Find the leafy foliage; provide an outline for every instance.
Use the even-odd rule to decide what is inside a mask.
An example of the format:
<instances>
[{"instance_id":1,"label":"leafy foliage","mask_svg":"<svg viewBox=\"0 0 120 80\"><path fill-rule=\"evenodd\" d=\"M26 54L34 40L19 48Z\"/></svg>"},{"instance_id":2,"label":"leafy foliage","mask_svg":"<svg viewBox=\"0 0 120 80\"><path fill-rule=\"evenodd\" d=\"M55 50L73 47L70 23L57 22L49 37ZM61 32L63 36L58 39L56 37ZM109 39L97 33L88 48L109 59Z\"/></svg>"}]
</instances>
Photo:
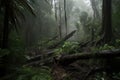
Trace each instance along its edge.
<instances>
[{"instance_id":1,"label":"leafy foliage","mask_svg":"<svg viewBox=\"0 0 120 80\"><path fill-rule=\"evenodd\" d=\"M113 77L115 80L119 80L120 78L120 72L118 73L113 73Z\"/></svg>"},{"instance_id":2,"label":"leafy foliage","mask_svg":"<svg viewBox=\"0 0 120 80\"><path fill-rule=\"evenodd\" d=\"M24 19L25 19L24 13L22 11L26 10L30 12L34 15L36 14L33 12L33 9L29 2L26 0L11 0L8 2L5 0L0 0L1 4L0 5L0 11L3 12L4 10L2 8L6 9L4 8L8 9L8 11L9 15L8 13L9 18L9 22L11 22L10 26L11 24L13 26L14 24L15 28L16 28L19 22L19 18Z\"/></svg>"},{"instance_id":3,"label":"leafy foliage","mask_svg":"<svg viewBox=\"0 0 120 80\"><path fill-rule=\"evenodd\" d=\"M51 72L50 68L46 67L35 68L33 67L26 67L22 66L25 64L26 59L24 55L26 54L20 53L23 51L19 50L14 50L16 49L12 50L2 50L1 48L0 53L4 53L2 54L0 54L0 68L2 68L6 69L7 73L9 76L6 76L2 78L0 78L2 80L52 80L52 78L50 74L50 70Z\"/></svg>"},{"instance_id":4,"label":"leafy foliage","mask_svg":"<svg viewBox=\"0 0 120 80\"><path fill-rule=\"evenodd\" d=\"M104 44L103 46L95 47L91 47L92 52L97 52L103 50L111 50L115 49L115 46L107 45L109 44Z\"/></svg>"},{"instance_id":5,"label":"leafy foliage","mask_svg":"<svg viewBox=\"0 0 120 80\"><path fill-rule=\"evenodd\" d=\"M79 52L78 51L78 49L79 47L77 42L71 42L67 41L62 45L63 46L57 49L55 49L56 54L65 54L63 53L67 54L71 54Z\"/></svg>"},{"instance_id":6,"label":"leafy foliage","mask_svg":"<svg viewBox=\"0 0 120 80\"><path fill-rule=\"evenodd\" d=\"M107 45L109 44L105 44L98 49L100 50L108 50L115 49L115 47L113 46Z\"/></svg>"},{"instance_id":7,"label":"leafy foliage","mask_svg":"<svg viewBox=\"0 0 120 80\"><path fill-rule=\"evenodd\" d=\"M103 73L97 73L95 79L96 80L105 80L106 72L101 72Z\"/></svg>"},{"instance_id":8,"label":"leafy foliage","mask_svg":"<svg viewBox=\"0 0 120 80\"><path fill-rule=\"evenodd\" d=\"M9 42L10 50L15 50L13 49L17 50L17 49L22 53L24 53L24 46L25 44L23 40L21 35L19 34L14 30L13 29L10 33L9 38Z\"/></svg>"}]
</instances>

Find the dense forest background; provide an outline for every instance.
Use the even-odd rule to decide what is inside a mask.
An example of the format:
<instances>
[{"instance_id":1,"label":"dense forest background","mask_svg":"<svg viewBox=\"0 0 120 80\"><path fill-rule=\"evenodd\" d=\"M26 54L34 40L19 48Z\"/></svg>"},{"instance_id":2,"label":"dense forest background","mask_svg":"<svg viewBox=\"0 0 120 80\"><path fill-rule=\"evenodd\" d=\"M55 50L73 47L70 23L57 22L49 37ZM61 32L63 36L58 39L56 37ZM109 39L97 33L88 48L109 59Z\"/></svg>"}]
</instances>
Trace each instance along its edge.
<instances>
[{"instance_id":1,"label":"dense forest background","mask_svg":"<svg viewBox=\"0 0 120 80\"><path fill-rule=\"evenodd\" d=\"M120 32L119 34L120 29L119 24L120 26L119 18L120 20L120 0L0 0L0 80L120 80L120 51Z\"/></svg>"}]
</instances>

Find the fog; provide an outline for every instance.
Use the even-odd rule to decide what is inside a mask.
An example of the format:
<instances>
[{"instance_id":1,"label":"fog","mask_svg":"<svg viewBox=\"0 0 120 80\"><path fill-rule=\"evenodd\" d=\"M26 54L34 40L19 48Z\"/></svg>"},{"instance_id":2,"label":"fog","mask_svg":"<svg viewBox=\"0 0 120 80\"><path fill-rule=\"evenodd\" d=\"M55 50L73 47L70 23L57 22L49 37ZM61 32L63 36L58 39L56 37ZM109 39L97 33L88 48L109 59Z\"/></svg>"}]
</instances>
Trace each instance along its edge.
<instances>
[{"instance_id":1,"label":"fog","mask_svg":"<svg viewBox=\"0 0 120 80\"><path fill-rule=\"evenodd\" d=\"M81 41L87 39L85 38L90 39L91 33L89 28L91 28L91 25L94 19L95 12L93 8L90 0L66 0L66 4L64 4L65 0L36 0L33 5L34 11L36 15L37 16L30 15L29 13L25 13L26 18L27 20L22 22L23 27L22 31L23 33L23 37L25 37L25 40L28 46L31 45L35 44L40 41L51 38L52 37L57 35L58 37L61 34L61 38L65 37L68 34L74 30L76 30L76 32L73 37L72 37L68 40L77 41ZM101 15L101 0L94 0L94 1L97 6L94 7L99 11L99 15ZM65 13L66 11L66 15L65 17ZM60 29L61 27L61 30L59 30ZM65 19L66 17L66 21ZM82 19L82 23L81 21ZM67 23L67 27L66 25ZM59 32L61 31L61 33Z\"/></svg>"}]
</instances>

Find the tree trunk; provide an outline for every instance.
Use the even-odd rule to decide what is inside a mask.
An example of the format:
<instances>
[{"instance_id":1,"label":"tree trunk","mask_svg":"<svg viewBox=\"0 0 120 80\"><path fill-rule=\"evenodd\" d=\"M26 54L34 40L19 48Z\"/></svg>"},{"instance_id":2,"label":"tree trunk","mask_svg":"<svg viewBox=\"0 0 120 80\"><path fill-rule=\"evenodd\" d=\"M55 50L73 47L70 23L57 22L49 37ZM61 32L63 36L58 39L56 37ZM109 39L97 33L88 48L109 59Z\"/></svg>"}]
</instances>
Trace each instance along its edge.
<instances>
[{"instance_id":1,"label":"tree trunk","mask_svg":"<svg viewBox=\"0 0 120 80\"><path fill-rule=\"evenodd\" d=\"M56 0L54 0L54 4L55 14L55 18L57 22L57 11Z\"/></svg>"},{"instance_id":2,"label":"tree trunk","mask_svg":"<svg viewBox=\"0 0 120 80\"><path fill-rule=\"evenodd\" d=\"M96 6L97 6L96 3L96 1L94 0L90 0L91 2L92 7L94 14L93 15L94 19L99 18L100 20L100 16Z\"/></svg>"},{"instance_id":3,"label":"tree trunk","mask_svg":"<svg viewBox=\"0 0 120 80\"><path fill-rule=\"evenodd\" d=\"M58 58L55 57L55 60L59 62L58 63L65 66L66 65L68 65L72 63L78 61L76 60L80 60L95 59L104 59L108 60L111 59L111 60L115 58L116 56L116 58L119 57L120 57L120 49L116 49L114 50L105 50L94 53L82 53L67 55L65 55ZM38 63L36 62L41 60L41 56L37 56L35 57L34 57L28 60L27 63L28 64L29 62L30 65ZM50 63L55 61L51 61L52 59L52 57L50 61L50 59L45 61L45 63L50 64L52 64ZM51 54L55 53L53 52L55 51L51 52L47 55ZM114 63L110 63L108 64L112 64Z\"/></svg>"},{"instance_id":4,"label":"tree trunk","mask_svg":"<svg viewBox=\"0 0 120 80\"><path fill-rule=\"evenodd\" d=\"M3 32L2 45L2 49L7 49L8 48L8 44L9 30L9 10L8 9L9 3L8 1L5 5L5 9L4 22Z\"/></svg>"},{"instance_id":5,"label":"tree trunk","mask_svg":"<svg viewBox=\"0 0 120 80\"><path fill-rule=\"evenodd\" d=\"M101 58L110 59L116 57L120 57L120 50L118 49L114 49L116 50L104 50L99 52L93 53L84 53L74 54L62 56L58 59L59 63L63 65L67 65L72 63L78 60L82 60L93 59L103 59Z\"/></svg>"},{"instance_id":6,"label":"tree trunk","mask_svg":"<svg viewBox=\"0 0 120 80\"><path fill-rule=\"evenodd\" d=\"M73 31L67 35L62 39L58 42L48 47L48 49L50 49L55 48L61 44L62 44L67 40L72 37L75 32L77 31L75 30Z\"/></svg>"},{"instance_id":7,"label":"tree trunk","mask_svg":"<svg viewBox=\"0 0 120 80\"><path fill-rule=\"evenodd\" d=\"M59 30L59 37L61 40L62 36L61 25L62 24L61 21L62 17L61 19L61 5L60 0L59 1L59 26L58 24Z\"/></svg>"},{"instance_id":8,"label":"tree trunk","mask_svg":"<svg viewBox=\"0 0 120 80\"><path fill-rule=\"evenodd\" d=\"M50 0L50 3L53 8L53 0Z\"/></svg>"},{"instance_id":9,"label":"tree trunk","mask_svg":"<svg viewBox=\"0 0 120 80\"><path fill-rule=\"evenodd\" d=\"M102 30L102 34L103 38L102 42L107 43L109 43L111 41L112 37L113 33L112 35L112 30L111 17L111 0L103 0L103 14L102 19L103 17Z\"/></svg>"},{"instance_id":10,"label":"tree trunk","mask_svg":"<svg viewBox=\"0 0 120 80\"><path fill-rule=\"evenodd\" d=\"M65 15L64 13L65 17L65 22L66 34L67 36L67 17L66 6L66 0L64 0L64 11Z\"/></svg>"}]
</instances>

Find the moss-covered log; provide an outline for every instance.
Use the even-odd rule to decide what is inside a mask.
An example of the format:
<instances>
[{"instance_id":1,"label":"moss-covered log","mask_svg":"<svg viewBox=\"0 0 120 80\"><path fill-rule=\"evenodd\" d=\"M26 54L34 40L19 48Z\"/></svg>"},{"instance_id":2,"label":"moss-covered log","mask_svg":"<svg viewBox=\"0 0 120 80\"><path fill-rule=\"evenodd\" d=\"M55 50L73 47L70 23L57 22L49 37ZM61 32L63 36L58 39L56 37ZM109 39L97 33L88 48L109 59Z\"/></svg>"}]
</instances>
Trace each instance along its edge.
<instances>
[{"instance_id":1,"label":"moss-covered log","mask_svg":"<svg viewBox=\"0 0 120 80\"><path fill-rule=\"evenodd\" d=\"M115 49L117 50L105 50L94 53L81 53L69 55L62 56L58 59L59 63L63 65L67 65L74 62L78 60L87 59L94 59L107 58L105 59L109 58L108 59L115 57L120 57L120 49Z\"/></svg>"},{"instance_id":2,"label":"moss-covered log","mask_svg":"<svg viewBox=\"0 0 120 80\"><path fill-rule=\"evenodd\" d=\"M66 55L62 56L56 60L58 63L64 66L64 65L68 65L78 60L94 59L99 59L103 58L110 59L111 57L111 59L115 57L120 57L120 49L117 49L113 50L105 50L94 53L80 53L76 54ZM40 56L37 57L35 57L27 61L29 63L35 64L34 63L34 61L36 65L36 61L40 61ZM47 59L47 62L48 64L55 61L50 61L55 59L52 59L50 60L48 61ZM46 61L45 62L46 64Z\"/></svg>"}]
</instances>

